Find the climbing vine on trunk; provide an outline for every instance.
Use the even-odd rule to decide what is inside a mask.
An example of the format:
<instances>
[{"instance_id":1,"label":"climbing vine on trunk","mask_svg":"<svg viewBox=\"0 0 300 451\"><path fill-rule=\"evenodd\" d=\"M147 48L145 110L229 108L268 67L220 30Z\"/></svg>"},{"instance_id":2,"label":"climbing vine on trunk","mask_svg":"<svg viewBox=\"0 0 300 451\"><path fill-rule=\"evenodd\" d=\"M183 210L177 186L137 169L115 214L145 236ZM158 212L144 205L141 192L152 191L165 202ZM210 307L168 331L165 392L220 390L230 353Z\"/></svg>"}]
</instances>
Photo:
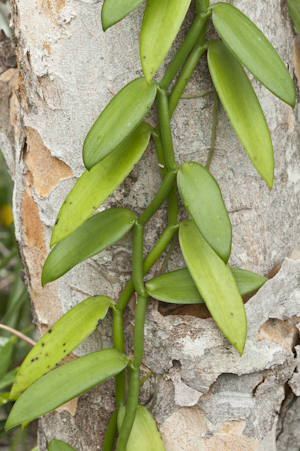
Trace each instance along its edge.
<instances>
[{"instance_id":1,"label":"climbing vine on trunk","mask_svg":"<svg viewBox=\"0 0 300 451\"><path fill-rule=\"evenodd\" d=\"M221 2L210 6L208 0L196 0L196 17L185 39L159 82L153 78L168 53L190 6L191 0L148 0L140 34L140 55L144 76L133 80L116 95L102 112L90 130L83 144L83 159L86 169L66 198L56 219L51 240L52 249L43 267L42 285L52 282L65 274L76 265L109 247L133 229L132 277L126 284L118 302L100 294L86 299L63 316L40 340L25 359L16 377L10 396L17 400L6 423L6 430L47 413L114 376L116 407L107 430L103 451L111 451L118 431L117 451L161 451L164 446L150 412L139 403L140 369L143 357L145 315L149 296L163 302L183 304L205 303L220 330L242 356L247 332L247 321L242 296L261 287L266 279L257 274L227 265L231 252L232 228L219 186L209 170L213 156L218 108L220 100L244 148L257 171L271 189L273 184L274 160L271 137L262 109L246 73L244 67L261 83L283 102L295 107L295 89L288 71L278 54L260 30L236 6ZM214 103L211 144L205 166L192 161L177 165L172 141L171 117L200 59L206 56L214 88L196 96L213 95ZM113 208L93 214L126 178L147 148L150 138L154 141L163 180L153 200L140 216L126 208ZM57 367L61 361L92 333L111 308L113 315L114 348L95 352ZM154 278L145 283L144 276L171 243L168 259L178 238L186 267ZM166 200L168 205L168 224L152 250L144 260L143 249L145 226ZM104 31L121 20L141 4L143 0L104 0L102 11L102 25ZM124 353L123 315L134 290L138 296L135 317L133 359ZM158 109L159 122L155 128L143 120L156 101ZM178 221L177 187L190 219ZM211 18L220 39L205 41L207 22ZM49 451L65 451L74 449L58 440L49 443ZM129 373L128 386L126 380L126 367Z\"/></svg>"}]
</instances>

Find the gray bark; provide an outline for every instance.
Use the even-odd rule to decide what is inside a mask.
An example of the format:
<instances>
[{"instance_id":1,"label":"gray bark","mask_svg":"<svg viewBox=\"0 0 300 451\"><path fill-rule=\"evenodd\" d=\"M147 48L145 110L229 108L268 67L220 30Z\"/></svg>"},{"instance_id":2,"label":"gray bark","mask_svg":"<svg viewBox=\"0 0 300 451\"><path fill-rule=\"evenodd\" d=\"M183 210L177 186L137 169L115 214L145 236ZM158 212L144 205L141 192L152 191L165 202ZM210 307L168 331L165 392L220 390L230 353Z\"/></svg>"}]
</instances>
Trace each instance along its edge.
<instances>
[{"instance_id":1,"label":"gray bark","mask_svg":"<svg viewBox=\"0 0 300 451\"><path fill-rule=\"evenodd\" d=\"M292 404L294 397L300 395L299 357L300 295L300 247L299 240L300 210L299 103L293 111L251 78L267 119L273 140L276 166L274 188L270 191L251 165L222 108L219 113L216 147L211 169L220 185L233 227L233 249L229 264L267 275L276 267L277 274L247 303L248 335L243 358L224 338L203 306L171 309L152 300L147 311L144 370L155 372L142 389L141 400L148 406L153 392L159 390L153 413L168 451L253 450L257 451L296 450L297 430L297 401ZM100 22L101 0L12 0L13 21L18 68L0 75L0 89L10 109L0 127L0 143L15 181L14 212L17 238L31 298L36 326L40 336L66 311L92 293L108 294L116 300L130 275L132 238L130 234L108 250L76 267L61 279L42 288L40 282L42 266L48 253L52 227L63 200L84 169L81 155L82 143L90 127L113 95L132 79L142 75L139 59L138 40L144 5L119 24L103 34ZM79 451L102 449L105 428L114 408L112 380L39 420L39 450L44 451L52 438L64 439ZM261 28L280 54L294 79L299 101L300 54L284 0L236 0L235 4ZM189 160L205 163L209 145L212 116L212 98L205 98L181 101L172 121L177 163ZM140 214L153 197L160 182L160 174L152 143L128 178L103 206L127 206ZM98 328L73 354L74 358L112 345L111 317L108 317ZM166 222L165 204L146 227L145 254L153 246ZM190 93L211 88L211 83L204 57L186 89ZM128 354L132 351L135 298L133 297L125 315L125 331ZM192 7L170 54L174 54L195 14ZM168 266L169 270L184 266L178 247ZM152 269L148 277L159 274L161 260ZM154 124L158 118L154 110L147 119ZM166 66L166 62L159 71L158 80Z\"/></svg>"}]
</instances>

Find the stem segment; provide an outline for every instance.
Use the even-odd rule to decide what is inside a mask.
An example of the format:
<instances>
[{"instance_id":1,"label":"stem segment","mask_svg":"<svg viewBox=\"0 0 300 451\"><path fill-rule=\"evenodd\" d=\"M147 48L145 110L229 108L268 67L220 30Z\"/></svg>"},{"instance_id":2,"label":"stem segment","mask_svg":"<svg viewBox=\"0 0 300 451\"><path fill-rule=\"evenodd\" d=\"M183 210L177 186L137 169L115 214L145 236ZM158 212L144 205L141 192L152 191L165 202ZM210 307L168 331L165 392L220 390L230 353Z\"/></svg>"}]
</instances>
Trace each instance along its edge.
<instances>
[{"instance_id":1,"label":"stem segment","mask_svg":"<svg viewBox=\"0 0 300 451\"><path fill-rule=\"evenodd\" d=\"M116 450L119 451L125 451L126 447L135 418L139 395L139 369L142 362L144 343L144 328L145 316L148 299L148 295L146 296L139 296L136 309L134 336L134 357L131 365L129 369L129 386L127 406L121 430L118 438Z\"/></svg>"}]
</instances>

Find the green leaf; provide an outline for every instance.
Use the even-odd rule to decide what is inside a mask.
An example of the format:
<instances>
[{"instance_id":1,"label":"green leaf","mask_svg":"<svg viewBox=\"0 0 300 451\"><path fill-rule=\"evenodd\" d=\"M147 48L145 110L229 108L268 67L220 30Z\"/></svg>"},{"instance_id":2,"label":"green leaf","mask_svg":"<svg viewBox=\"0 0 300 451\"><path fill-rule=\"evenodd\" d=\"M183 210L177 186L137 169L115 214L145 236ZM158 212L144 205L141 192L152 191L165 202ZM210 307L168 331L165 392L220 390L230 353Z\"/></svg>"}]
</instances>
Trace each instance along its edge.
<instances>
[{"instance_id":1,"label":"green leaf","mask_svg":"<svg viewBox=\"0 0 300 451\"><path fill-rule=\"evenodd\" d=\"M42 286L55 280L63 275L79 263L99 253L121 239L133 226L134 222L137 217L135 213L128 209L122 208L113 208L97 214L90 218L73 233L55 246L48 256L44 265L42 273Z\"/></svg>"},{"instance_id":2,"label":"green leaf","mask_svg":"<svg viewBox=\"0 0 300 451\"><path fill-rule=\"evenodd\" d=\"M57 321L39 341L29 353L26 357L21 366L14 382L11 392L11 398L22 392L30 386L37 380L54 368L96 329L99 322L105 317L109 307L114 305L114 301L110 298L106 296L95 296L85 300L71 309Z\"/></svg>"},{"instance_id":3,"label":"green leaf","mask_svg":"<svg viewBox=\"0 0 300 451\"><path fill-rule=\"evenodd\" d=\"M144 118L150 109L155 99L157 88L157 84L153 81L149 86L143 76L132 81L127 85L113 98L100 115L90 130L85 140L83 148L83 160L86 167L89 170L106 157L131 134Z\"/></svg>"},{"instance_id":4,"label":"green leaf","mask_svg":"<svg viewBox=\"0 0 300 451\"><path fill-rule=\"evenodd\" d=\"M295 104L295 87L288 71L282 60L272 45L264 35L249 18L234 6L222 2L214 4L211 8L213 23L218 33L224 42L241 63L268 89L279 98L294 108Z\"/></svg>"},{"instance_id":5,"label":"green leaf","mask_svg":"<svg viewBox=\"0 0 300 451\"><path fill-rule=\"evenodd\" d=\"M150 280L146 284L146 289L150 296L160 301L165 302L179 304L195 304L204 302L187 268L183 268L159 276ZM268 279L249 271L233 267L229 267L236 281L241 296L245 295L259 289Z\"/></svg>"},{"instance_id":6,"label":"green leaf","mask_svg":"<svg viewBox=\"0 0 300 451\"><path fill-rule=\"evenodd\" d=\"M48 451L75 451L75 449L71 446L64 442L60 440L54 439L52 439L49 444L48 449Z\"/></svg>"},{"instance_id":7,"label":"green leaf","mask_svg":"<svg viewBox=\"0 0 300 451\"><path fill-rule=\"evenodd\" d=\"M299 35L300 33L300 0L288 0L287 2L289 13L295 26L298 33Z\"/></svg>"},{"instance_id":8,"label":"green leaf","mask_svg":"<svg viewBox=\"0 0 300 451\"><path fill-rule=\"evenodd\" d=\"M12 385L15 379L17 373L19 369L19 367L5 374L0 381L0 390L2 390Z\"/></svg>"},{"instance_id":9,"label":"green leaf","mask_svg":"<svg viewBox=\"0 0 300 451\"><path fill-rule=\"evenodd\" d=\"M108 349L92 353L69 362L44 376L27 389L20 397L14 405L7 420L5 427L6 430L24 422L32 420L52 411L63 404L80 395L109 379L119 373L125 368L129 361L128 357L114 349Z\"/></svg>"},{"instance_id":10,"label":"green leaf","mask_svg":"<svg viewBox=\"0 0 300 451\"><path fill-rule=\"evenodd\" d=\"M272 143L269 130L262 110L258 100L250 82L242 66L234 56L221 41L214 40L209 42L208 47L208 62L209 68L214 84L227 114L241 142L254 166L271 189L273 184L274 168L274 159Z\"/></svg>"},{"instance_id":11,"label":"green leaf","mask_svg":"<svg viewBox=\"0 0 300 451\"><path fill-rule=\"evenodd\" d=\"M245 343L247 330L247 323L244 305L236 283L228 265L223 262L204 239L193 221L187 220L180 223L179 234L180 246L189 271L194 281L212 316L220 329L225 336L239 352L242 355Z\"/></svg>"},{"instance_id":12,"label":"green leaf","mask_svg":"<svg viewBox=\"0 0 300 451\"><path fill-rule=\"evenodd\" d=\"M0 393L0 406L2 406L8 403L10 399L10 394L8 393Z\"/></svg>"},{"instance_id":13,"label":"green leaf","mask_svg":"<svg viewBox=\"0 0 300 451\"><path fill-rule=\"evenodd\" d=\"M140 36L140 56L143 69L147 82L149 83L166 56L181 26L189 7L191 0L148 0L147 3Z\"/></svg>"},{"instance_id":14,"label":"green leaf","mask_svg":"<svg viewBox=\"0 0 300 451\"><path fill-rule=\"evenodd\" d=\"M69 235L81 225L115 190L123 181L132 170L134 166L140 159L147 147L153 127L143 122L137 128L129 137L103 160L91 169L91 171L86 170L77 182L67 197L60 210L53 229L51 241L51 247Z\"/></svg>"},{"instance_id":15,"label":"green leaf","mask_svg":"<svg viewBox=\"0 0 300 451\"><path fill-rule=\"evenodd\" d=\"M138 405L137 408L136 415L126 448L126 451L165 451L165 448L155 422L152 417L150 413L144 406ZM120 430L122 425L126 410L125 406L121 406L119 410L118 417L118 429Z\"/></svg>"},{"instance_id":16,"label":"green leaf","mask_svg":"<svg viewBox=\"0 0 300 451\"><path fill-rule=\"evenodd\" d=\"M102 26L104 31L118 22L124 18L140 5L145 0L105 0L102 9L101 14Z\"/></svg>"},{"instance_id":17,"label":"green leaf","mask_svg":"<svg viewBox=\"0 0 300 451\"><path fill-rule=\"evenodd\" d=\"M200 164L193 162L187 162L180 166L177 177L177 182L181 197L189 213L205 239L218 255L227 263L231 250L232 232L231 223L218 184L214 178L206 168Z\"/></svg>"},{"instance_id":18,"label":"green leaf","mask_svg":"<svg viewBox=\"0 0 300 451\"><path fill-rule=\"evenodd\" d=\"M2 378L8 369L10 364L13 350L13 342L11 339L4 337L0 337L0 379Z\"/></svg>"}]
</instances>

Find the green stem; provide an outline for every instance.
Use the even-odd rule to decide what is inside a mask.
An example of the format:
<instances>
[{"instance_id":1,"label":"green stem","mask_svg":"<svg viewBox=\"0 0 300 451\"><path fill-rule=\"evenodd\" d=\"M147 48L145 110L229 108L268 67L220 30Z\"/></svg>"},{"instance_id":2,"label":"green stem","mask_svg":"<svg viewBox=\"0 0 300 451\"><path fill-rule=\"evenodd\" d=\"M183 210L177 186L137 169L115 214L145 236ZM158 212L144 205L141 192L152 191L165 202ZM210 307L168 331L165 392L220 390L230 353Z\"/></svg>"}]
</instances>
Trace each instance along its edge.
<instances>
[{"instance_id":1,"label":"green stem","mask_svg":"<svg viewBox=\"0 0 300 451\"><path fill-rule=\"evenodd\" d=\"M112 451L113 449L115 439L117 431L117 425L118 409L116 409L113 414L110 420L106 433L102 451Z\"/></svg>"},{"instance_id":2,"label":"green stem","mask_svg":"<svg viewBox=\"0 0 300 451\"><path fill-rule=\"evenodd\" d=\"M167 170L176 172L178 168L175 161L173 145L171 129L170 122L170 115L167 91L158 87L157 94L157 100L158 110L160 122L160 129L163 148L164 158L166 164Z\"/></svg>"},{"instance_id":3,"label":"green stem","mask_svg":"<svg viewBox=\"0 0 300 451\"><path fill-rule=\"evenodd\" d=\"M173 187L175 182L176 176L177 171L168 171L156 195L150 204L138 219L138 224L145 225L149 220L153 216L163 203L166 199Z\"/></svg>"},{"instance_id":4,"label":"green stem","mask_svg":"<svg viewBox=\"0 0 300 451\"><path fill-rule=\"evenodd\" d=\"M126 411L120 432L117 442L116 451L125 451L126 447L134 421L138 404L139 394L139 378L140 366L142 362L144 345L144 327L145 317L148 299L148 295L146 296L139 296L137 304L135 318L134 341L134 355L132 363L129 368L129 384L128 397Z\"/></svg>"},{"instance_id":5,"label":"green stem","mask_svg":"<svg viewBox=\"0 0 300 451\"><path fill-rule=\"evenodd\" d=\"M205 15L198 13L186 37L183 42L169 66L159 86L163 89L168 89L173 80L178 72L197 41L198 37L202 30L205 26L210 13Z\"/></svg>"},{"instance_id":6,"label":"green stem","mask_svg":"<svg viewBox=\"0 0 300 451\"><path fill-rule=\"evenodd\" d=\"M217 124L218 106L218 96L216 91L214 87L214 104L213 121L212 128L211 141L211 145L207 160L206 165L205 167L209 170L210 165L213 155L215 147L216 129Z\"/></svg>"},{"instance_id":7,"label":"green stem","mask_svg":"<svg viewBox=\"0 0 300 451\"><path fill-rule=\"evenodd\" d=\"M180 99L189 99L200 98L205 96L211 93L213 93L213 89L209 89L211 90L206 90L199 92L201 93L193 94L186 94L181 96Z\"/></svg>"},{"instance_id":8,"label":"green stem","mask_svg":"<svg viewBox=\"0 0 300 451\"><path fill-rule=\"evenodd\" d=\"M203 45L197 43L193 49L181 72L173 89L169 99L169 104L170 116L171 118L177 105L196 67L201 56L206 50L206 46L201 46Z\"/></svg>"},{"instance_id":9,"label":"green stem","mask_svg":"<svg viewBox=\"0 0 300 451\"><path fill-rule=\"evenodd\" d=\"M136 222L133 229L133 240L132 263L132 273L133 283L135 290L140 296L144 296L146 292L144 285L143 278L143 243L144 225L140 224Z\"/></svg>"},{"instance_id":10,"label":"green stem","mask_svg":"<svg viewBox=\"0 0 300 451\"><path fill-rule=\"evenodd\" d=\"M153 372L151 371L149 371L145 377L139 382L139 386L141 387L148 379L149 378L152 376Z\"/></svg>"},{"instance_id":11,"label":"green stem","mask_svg":"<svg viewBox=\"0 0 300 451\"><path fill-rule=\"evenodd\" d=\"M114 348L123 353L125 352L124 340L123 325L123 311L113 308L113 328ZM126 378L126 373L124 369L123 371L116 375L115 384L115 396L117 408L118 407L125 405ZM129 298L130 300L131 294Z\"/></svg>"},{"instance_id":12,"label":"green stem","mask_svg":"<svg viewBox=\"0 0 300 451\"><path fill-rule=\"evenodd\" d=\"M164 273L166 269L170 258L176 246L178 238L178 233L176 233L173 238L172 241L170 248L165 258L161 268L160 274L164 274Z\"/></svg>"}]
</instances>

